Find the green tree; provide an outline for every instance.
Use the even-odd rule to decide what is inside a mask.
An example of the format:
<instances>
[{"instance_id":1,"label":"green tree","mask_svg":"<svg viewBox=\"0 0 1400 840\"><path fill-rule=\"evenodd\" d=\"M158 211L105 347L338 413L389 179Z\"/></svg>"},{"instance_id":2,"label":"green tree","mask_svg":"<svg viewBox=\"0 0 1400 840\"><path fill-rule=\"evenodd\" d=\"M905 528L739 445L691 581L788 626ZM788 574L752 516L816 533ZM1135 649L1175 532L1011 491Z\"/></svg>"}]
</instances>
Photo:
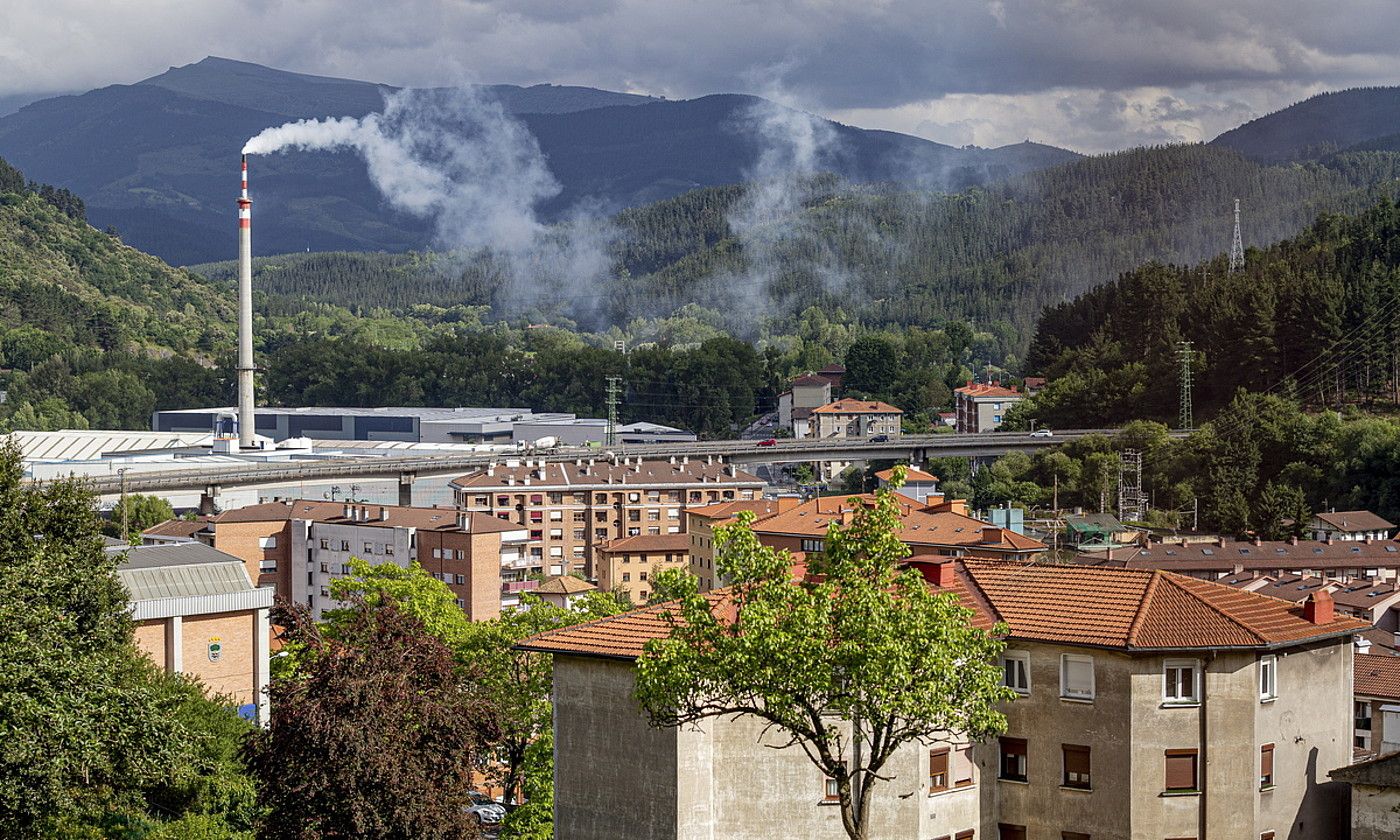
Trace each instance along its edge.
<instances>
[{"instance_id":1,"label":"green tree","mask_svg":"<svg viewBox=\"0 0 1400 840\"><path fill-rule=\"evenodd\" d=\"M847 389L862 391L880 398L888 398L892 387L899 375L898 352L892 341L884 335L868 334L855 339L847 353L845 364L847 371L843 383Z\"/></svg>"},{"instance_id":2,"label":"green tree","mask_svg":"<svg viewBox=\"0 0 1400 840\"><path fill-rule=\"evenodd\" d=\"M839 787L843 827L853 840L865 839L871 822L871 792L891 775L886 763L903 746L952 736L980 740L1004 731L1005 719L995 706L1012 698L995 664L1002 642L970 624L971 612L950 593L934 593L917 571L899 565L909 552L896 536L900 518L891 492L881 490L875 507L861 510L849 527L829 526L824 552L810 563L811 578L793 582L790 555L762 545L751 531L752 514L716 532L717 568L732 584L725 609L716 610L713 599L697 591L694 579L679 569L664 576L665 591L679 600L674 611L667 612L670 636L649 642L638 664L636 696L655 726L671 727L740 714L754 716L776 727Z\"/></svg>"},{"instance_id":3,"label":"green tree","mask_svg":"<svg viewBox=\"0 0 1400 840\"><path fill-rule=\"evenodd\" d=\"M545 730L526 749L522 778L522 791L526 802L506 815L499 834L500 840L553 840L553 808L554 796L553 773L553 739L552 730Z\"/></svg>"},{"instance_id":4,"label":"green tree","mask_svg":"<svg viewBox=\"0 0 1400 840\"><path fill-rule=\"evenodd\" d=\"M169 502L158 496L139 494L129 494L114 505L109 519L105 527L106 532L130 542L137 542L142 531L155 525L174 518L174 511ZM126 532L122 532L122 524L126 523Z\"/></svg>"}]
</instances>

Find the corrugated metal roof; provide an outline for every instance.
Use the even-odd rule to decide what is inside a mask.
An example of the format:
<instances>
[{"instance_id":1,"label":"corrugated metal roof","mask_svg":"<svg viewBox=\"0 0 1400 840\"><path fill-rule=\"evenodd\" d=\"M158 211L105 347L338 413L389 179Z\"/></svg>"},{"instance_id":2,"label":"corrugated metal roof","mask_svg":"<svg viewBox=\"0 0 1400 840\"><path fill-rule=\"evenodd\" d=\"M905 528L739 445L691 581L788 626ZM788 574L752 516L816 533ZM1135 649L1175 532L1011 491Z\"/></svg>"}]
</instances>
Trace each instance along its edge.
<instances>
[{"instance_id":1,"label":"corrugated metal roof","mask_svg":"<svg viewBox=\"0 0 1400 840\"><path fill-rule=\"evenodd\" d=\"M232 594L253 589L243 563L236 560L231 562L133 568L119 568L118 575L134 601L139 601L209 595Z\"/></svg>"},{"instance_id":2,"label":"corrugated metal roof","mask_svg":"<svg viewBox=\"0 0 1400 840\"><path fill-rule=\"evenodd\" d=\"M216 549L204 543L198 542L132 546L116 546L110 550L126 551L126 557L120 568L147 568L163 566L193 565L226 562L243 562L239 557Z\"/></svg>"},{"instance_id":3,"label":"corrugated metal roof","mask_svg":"<svg viewBox=\"0 0 1400 840\"><path fill-rule=\"evenodd\" d=\"M128 431L90 430L64 430L51 432L29 431L15 431L6 436L8 440L18 445L24 461L49 460L91 460L99 458L105 453L188 447L209 439L210 434Z\"/></svg>"}]
</instances>

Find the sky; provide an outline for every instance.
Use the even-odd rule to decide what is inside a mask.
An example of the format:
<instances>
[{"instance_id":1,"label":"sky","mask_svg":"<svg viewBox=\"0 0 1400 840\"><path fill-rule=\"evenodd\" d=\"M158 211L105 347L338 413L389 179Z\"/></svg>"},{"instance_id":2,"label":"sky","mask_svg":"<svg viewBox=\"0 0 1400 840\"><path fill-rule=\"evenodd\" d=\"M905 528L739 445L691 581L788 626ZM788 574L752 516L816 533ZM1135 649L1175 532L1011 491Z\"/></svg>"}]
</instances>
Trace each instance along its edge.
<instances>
[{"instance_id":1,"label":"sky","mask_svg":"<svg viewBox=\"0 0 1400 840\"><path fill-rule=\"evenodd\" d=\"M221 3L181 0L5 0L0 15L0 105L12 97L75 91L133 81L215 54L290 70L419 87L469 82L577 84L678 98L721 92L754 92L857 126L900 131L951 144L993 146L1030 139L1091 153L1155 143L1209 140L1222 131L1323 90L1400 82L1400 4L1392 0L740 0L243 0Z\"/></svg>"}]
</instances>

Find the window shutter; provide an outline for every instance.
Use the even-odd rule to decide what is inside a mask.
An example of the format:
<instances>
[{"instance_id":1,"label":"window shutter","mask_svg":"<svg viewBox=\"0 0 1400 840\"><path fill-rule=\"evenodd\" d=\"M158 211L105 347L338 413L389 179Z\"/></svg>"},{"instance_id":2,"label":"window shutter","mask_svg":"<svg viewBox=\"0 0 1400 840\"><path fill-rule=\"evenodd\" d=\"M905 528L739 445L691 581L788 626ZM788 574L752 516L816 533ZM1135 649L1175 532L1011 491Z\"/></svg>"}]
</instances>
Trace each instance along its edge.
<instances>
[{"instance_id":1,"label":"window shutter","mask_svg":"<svg viewBox=\"0 0 1400 840\"><path fill-rule=\"evenodd\" d=\"M949 786L949 768L950 752L947 747L930 751L930 792L947 790Z\"/></svg>"},{"instance_id":2,"label":"window shutter","mask_svg":"<svg viewBox=\"0 0 1400 840\"><path fill-rule=\"evenodd\" d=\"M1003 824L999 824L999 840L1026 840L1026 826Z\"/></svg>"},{"instance_id":3,"label":"window shutter","mask_svg":"<svg viewBox=\"0 0 1400 840\"><path fill-rule=\"evenodd\" d=\"M1027 739L1007 737L999 738L1002 751L1004 755L1014 755L1023 756L1027 754Z\"/></svg>"},{"instance_id":4,"label":"window shutter","mask_svg":"<svg viewBox=\"0 0 1400 840\"><path fill-rule=\"evenodd\" d=\"M1274 765L1274 744L1266 744L1261 747L1260 778L1260 784L1262 788L1273 785Z\"/></svg>"},{"instance_id":5,"label":"window shutter","mask_svg":"<svg viewBox=\"0 0 1400 840\"><path fill-rule=\"evenodd\" d=\"M1063 782L1066 786L1077 787L1088 787L1090 783L1090 748L1086 746L1070 745L1062 745L1063 757L1064 778Z\"/></svg>"},{"instance_id":6,"label":"window shutter","mask_svg":"<svg viewBox=\"0 0 1400 840\"><path fill-rule=\"evenodd\" d=\"M1167 790L1196 790L1196 766L1197 750L1166 750L1166 782L1165 786Z\"/></svg>"},{"instance_id":7,"label":"window shutter","mask_svg":"<svg viewBox=\"0 0 1400 840\"><path fill-rule=\"evenodd\" d=\"M961 747L957 752L957 757L955 762L956 774L954 781L957 786L972 785L974 776L974 762L971 746Z\"/></svg>"}]
</instances>

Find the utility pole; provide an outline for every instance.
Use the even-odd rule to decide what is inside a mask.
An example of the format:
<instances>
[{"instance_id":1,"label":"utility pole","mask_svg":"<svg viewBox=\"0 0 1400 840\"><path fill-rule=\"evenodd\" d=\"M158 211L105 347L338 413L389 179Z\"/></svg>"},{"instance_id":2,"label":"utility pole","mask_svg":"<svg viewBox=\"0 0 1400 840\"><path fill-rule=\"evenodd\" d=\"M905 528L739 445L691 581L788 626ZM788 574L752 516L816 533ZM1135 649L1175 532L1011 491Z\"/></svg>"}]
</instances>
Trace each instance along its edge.
<instances>
[{"instance_id":1,"label":"utility pole","mask_svg":"<svg viewBox=\"0 0 1400 840\"><path fill-rule=\"evenodd\" d=\"M1229 258L1229 270L1234 273L1244 267L1244 253L1240 225L1240 199L1234 199L1234 224L1232 242Z\"/></svg>"},{"instance_id":2,"label":"utility pole","mask_svg":"<svg viewBox=\"0 0 1400 840\"><path fill-rule=\"evenodd\" d=\"M608 416L607 421L606 442L607 446L612 447L616 445L616 433L618 417L618 410L621 393L621 378L617 376L608 376L607 381L607 406Z\"/></svg>"},{"instance_id":3,"label":"utility pole","mask_svg":"<svg viewBox=\"0 0 1400 840\"><path fill-rule=\"evenodd\" d=\"M1193 430L1192 381L1192 342L1184 340L1177 342L1177 349L1176 353L1180 367L1179 422L1179 429L1188 432Z\"/></svg>"},{"instance_id":4,"label":"utility pole","mask_svg":"<svg viewBox=\"0 0 1400 840\"><path fill-rule=\"evenodd\" d=\"M1141 486L1142 456L1141 451L1129 449L1120 452L1118 486L1119 490L1118 513L1121 522L1141 522L1145 515L1144 497Z\"/></svg>"},{"instance_id":5,"label":"utility pole","mask_svg":"<svg viewBox=\"0 0 1400 840\"><path fill-rule=\"evenodd\" d=\"M129 515L126 497L125 480L125 475L127 468L122 468L117 471L118 473L120 485L120 497L119 504L121 508L122 530L121 529L122 538L129 541L129 530L128 525Z\"/></svg>"}]
</instances>

